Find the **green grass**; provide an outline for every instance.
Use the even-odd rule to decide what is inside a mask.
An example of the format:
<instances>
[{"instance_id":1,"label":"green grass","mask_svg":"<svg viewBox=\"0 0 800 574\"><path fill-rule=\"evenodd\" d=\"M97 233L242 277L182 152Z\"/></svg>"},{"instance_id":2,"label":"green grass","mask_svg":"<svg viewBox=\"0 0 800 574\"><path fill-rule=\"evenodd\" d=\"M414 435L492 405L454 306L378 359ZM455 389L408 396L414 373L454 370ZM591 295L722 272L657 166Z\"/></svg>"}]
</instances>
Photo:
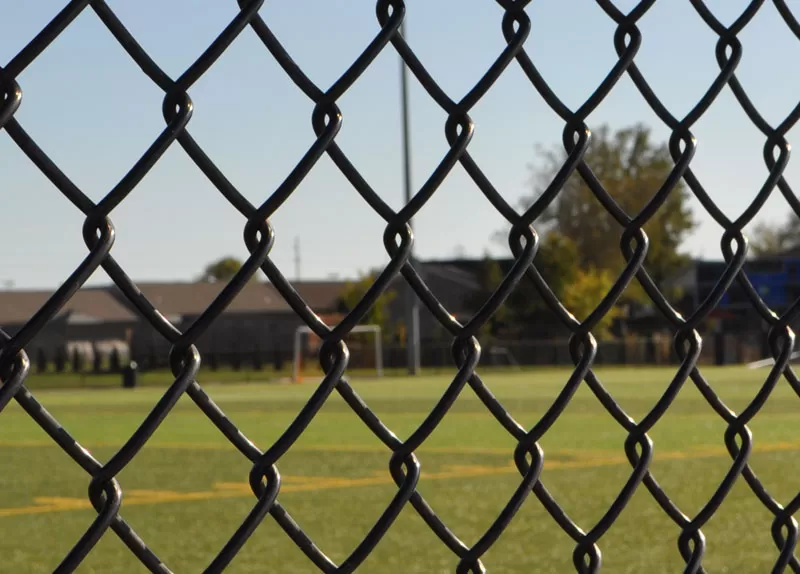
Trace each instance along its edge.
<instances>
[{"instance_id":1,"label":"green grass","mask_svg":"<svg viewBox=\"0 0 800 574\"><path fill-rule=\"evenodd\" d=\"M246 489L250 463L227 442L187 397L182 399L138 456L119 476L124 494L122 514L173 572L202 572L251 508L255 498ZM323 551L341 563L364 536L396 491L388 472L389 453L335 393L301 438L278 464L285 484L278 499ZM94 510L34 499L52 496L85 501L88 478L13 401L0 416L0 549L3 572L51 572L94 518ZM423 471L419 489L449 527L467 544L473 544L485 531L519 483L520 477L510 466L514 443L467 387L440 426L418 452ZM544 483L571 517L586 531L604 514L631 472L622 452L625 434L584 386L541 442L545 452ZM655 442L654 474L685 514L693 516L709 498L731 463L723 444L724 425L689 382L666 415L649 434ZM66 428L100 460L107 460L131 434L164 390L145 386L134 390L39 390L34 394ZM704 563L709 572L769 573L778 555L770 536L771 517L742 480L738 482L715 517L703 528L709 547ZM603 553L603 572L657 574L683 571L677 547L678 531L642 486L599 545ZM550 573L572 572L573 544L531 494L506 532L482 560L490 572ZM783 381L750 427L755 438L752 465L774 496L785 503L800 490L800 479L795 471L800 460L800 401ZM208 384L205 388L229 416L263 450L280 435L315 388L309 378L304 384ZM457 560L408 505L359 571L385 573L454 573ZM418 426L449 382L442 375L416 378L355 379L353 385L381 419L404 439ZM515 373L489 372L484 379L520 423L529 429L548 407L568 377L568 371L552 369ZM231 572L316 572L315 568L268 516L227 570ZM671 379L672 369L599 369L602 380L629 414L638 420L651 408ZM732 368L704 368L708 378L731 408L742 409L754 396L767 371ZM110 530L82 564L79 572L141 572L145 571Z\"/></svg>"},{"instance_id":2,"label":"green grass","mask_svg":"<svg viewBox=\"0 0 800 574\"><path fill-rule=\"evenodd\" d=\"M67 371L57 372L52 369L40 373L34 366L26 380L26 385L30 390L45 389L74 389L119 388L122 384L122 373L106 372L95 373L90 371L80 372ZM208 372L207 377L218 383L241 383L274 381L291 376L290 368L279 371L269 368L261 370L246 369L236 370L227 367ZM174 377L168 369L149 370L141 369L138 375L138 385L143 386L160 386L164 387L174 382Z\"/></svg>"},{"instance_id":3,"label":"green grass","mask_svg":"<svg viewBox=\"0 0 800 574\"><path fill-rule=\"evenodd\" d=\"M67 370L58 373L52 368L45 371L38 371L34 365L26 379L26 387L32 390L49 389L108 389L122 387L122 373L102 372L96 373L89 370L78 372ZM292 378L292 364L285 364L280 370L274 369L271 365L259 370L244 365L239 371L227 366L212 371L206 368L204 377L207 382L220 383L267 383L284 382ZM147 387L166 387L176 379L168 369L139 369L137 385ZM303 370L303 377L319 380L323 374L318 365L306 365ZM370 369L355 369L350 372L362 377L375 376L375 368ZM401 376L407 371L403 368L386 368L383 373L388 376ZM426 368L426 373L431 374L450 373L450 368Z\"/></svg>"}]
</instances>

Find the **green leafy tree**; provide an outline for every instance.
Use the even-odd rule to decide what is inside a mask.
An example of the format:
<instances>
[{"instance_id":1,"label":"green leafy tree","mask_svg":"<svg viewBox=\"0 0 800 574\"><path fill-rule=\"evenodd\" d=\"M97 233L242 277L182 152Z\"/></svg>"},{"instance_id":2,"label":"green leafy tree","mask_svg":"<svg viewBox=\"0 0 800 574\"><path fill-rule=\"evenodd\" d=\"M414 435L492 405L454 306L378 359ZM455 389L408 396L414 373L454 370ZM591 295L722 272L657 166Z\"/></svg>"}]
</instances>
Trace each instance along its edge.
<instances>
[{"instance_id":1,"label":"green leafy tree","mask_svg":"<svg viewBox=\"0 0 800 574\"><path fill-rule=\"evenodd\" d=\"M611 288L615 279L609 270L603 269L590 268L585 270L577 270L571 280L565 287L561 299L566 308L580 321L585 320L603 299ZM611 334L611 328L619 313L618 307L614 307L604 315L592 332L599 339L609 338Z\"/></svg>"},{"instance_id":2,"label":"green leafy tree","mask_svg":"<svg viewBox=\"0 0 800 574\"><path fill-rule=\"evenodd\" d=\"M574 242L556 231L549 231L541 238L539 247L533 263L557 298L562 299L566 287L572 283L577 272L575 262L577 258L577 250ZM546 311L546 303L528 277L523 277L517 287L511 292L504 306L508 311L503 315L504 323L503 330L519 336L524 336L526 332L541 324L543 320L549 321L553 318Z\"/></svg>"},{"instance_id":3,"label":"green leafy tree","mask_svg":"<svg viewBox=\"0 0 800 574\"><path fill-rule=\"evenodd\" d=\"M384 339L391 339L397 326L393 324L389 305L397 296L397 292L390 288L382 293L361 320L361 324L376 324L380 326ZM342 312L349 312L357 305L377 278L377 274L373 272L365 275L355 281L347 282L339 298L339 307Z\"/></svg>"},{"instance_id":4,"label":"green leafy tree","mask_svg":"<svg viewBox=\"0 0 800 574\"><path fill-rule=\"evenodd\" d=\"M606 190L632 218L656 195L674 166L667 144L654 142L649 129L640 124L613 132L605 124L594 133L584 158ZM569 264L588 272L607 270L616 278L626 263L619 247L623 228L597 199L578 173L574 173L567 181L555 200L536 224L537 229L555 232L573 244L576 257ZM679 182L655 214L643 227L650 241L645 266L658 285L667 281L687 263L688 257L680 248L696 226L689 204L690 195L683 182ZM538 198L566 160L568 154L562 149L540 151L542 162L534 171L533 185L534 193L524 201L525 208ZM628 296L644 295L633 284Z\"/></svg>"},{"instance_id":5,"label":"green leafy tree","mask_svg":"<svg viewBox=\"0 0 800 574\"><path fill-rule=\"evenodd\" d=\"M204 270L199 281L208 282L226 282L233 278L236 273L241 269L243 263L238 259L230 256L221 258L209 264Z\"/></svg>"}]
</instances>

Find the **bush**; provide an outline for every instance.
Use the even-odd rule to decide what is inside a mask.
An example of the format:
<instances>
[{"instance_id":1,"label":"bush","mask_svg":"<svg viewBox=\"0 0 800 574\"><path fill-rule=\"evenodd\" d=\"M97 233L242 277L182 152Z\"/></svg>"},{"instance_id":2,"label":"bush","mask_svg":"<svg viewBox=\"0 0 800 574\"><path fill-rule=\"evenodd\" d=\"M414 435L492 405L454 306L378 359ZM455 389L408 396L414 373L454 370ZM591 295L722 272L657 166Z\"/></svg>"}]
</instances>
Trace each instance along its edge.
<instances>
[{"instance_id":1,"label":"bush","mask_svg":"<svg viewBox=\"0 0 800 574\"><path fill-rule=\"evenodd\" d=\"M111 372L116 373L121 372L121 359L118 347L114 347L110 356L110 363L109 367Z\"/></svg>"},{"instance_id":2,"label":"bush","mask_svg":"<svg viewBox=\"0 0 800 574\"><path fill-rule=\"evenodd\" d=\"M253 353L253 357L252 361L253 365L253 369L259 371L263 369L263 365L262 356L259 348L257 346Z\"/></svg>"},{"instance_id":3,"label":"bush","mask_svg":"<svg viewBox=\"0 0 800 574\"><path fill-rule=\"evenodd\" d=\"M72 354L72 372L78 373L82 371L83 365L83 361L79 349L75 347Z\"/></svg>"},{"instance_id":4,"label":"bush","mask_svg":"<svg viewBox=\"0 0 800 574\"><path fill-rule=\"evenodd\" d=\"M67 358L67 354L66 350L61 346L56 353L55 362L55 366L56 372L60 373L64 372L66 368Z\"/></svg>"},{"instance_id":5,"label":"bush","mask_svg":"<svg viewBox=\"0 0 800 574\"><path fill-rule=\"evenodd\" d=\"M46 353L42 347L37 350L37 371L40 373L44 373L47 371L48 365Z\"/></svg>"},{"instance_id":6,"label":"bush","mask_svg":"<svg viewBox=\"0 0 800 574\"><path fill-rule=\"evenodd\" d=\"M103 360L102 354L97 346L93 346L93 373L100 373L103 367L102 362L103 364L102 358Z\"/></svg>"},{"instance_id":7,"label":"bush","mask_svg":"<svg viewBox=\"0 0 800 574\"><path fill-rule=\"evenodd\" d=\"M218 356L216 352L212 351L207 354L207 359L209 368L213 371L217 371L219 367Z\"/></svg>"}]
</instances>

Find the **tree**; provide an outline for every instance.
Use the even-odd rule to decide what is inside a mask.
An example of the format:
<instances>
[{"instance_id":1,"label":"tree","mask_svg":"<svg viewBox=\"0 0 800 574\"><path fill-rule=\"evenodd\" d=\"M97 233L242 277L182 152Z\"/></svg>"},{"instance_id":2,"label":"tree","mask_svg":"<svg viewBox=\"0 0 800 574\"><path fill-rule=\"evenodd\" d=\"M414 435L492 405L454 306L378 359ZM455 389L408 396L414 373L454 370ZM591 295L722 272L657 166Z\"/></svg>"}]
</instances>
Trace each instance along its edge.
<instances>
[{"instance_id":1,"label":"tree","mask_svg":"<svg viewBox=\"0 0 800 574\"><path fill-rule=\"evenodd\" d=\"M242 262L234 257L228 256L220 259L209 264L204 270L199 281L208 282L223 282L231 280L242 266Z\"/></svg>"},{"instance_id":2,"label":"tree","mask_svg":"<svg viewBox=\"0 0 800 574\"><path fill-rule=\"evenodd\" d=\"M380 295L359 323L366 324L376 324L380 326L385 339L391 339L394 327L392 323L389 305L395 298L397 294L393 289L389 288ZM344 312L349 312L357 305L377 278L377 274L372 272L355 281L347 282L339 298L339 307Z\"/></svg>"},{"instance_id":3,"label":"tree","mask_svg":"<svg viewBox=\"0 0 800 574\"><path fill-rule=\"evenodd\" d=\"M493 336L502 330L504 336L520 337L530 335L533 330L540 336L543 325L552 326L554 317L547 309L547 305L528 277L522 277L516 288L511 291L504 304L496 314L498 321L489 320L484 327L482 335L488 330ZM536 268L557 298L562 299L566 286L572 282L577 272L575 264L577 257L577 251L574 243L556 231L548 231L541 239L534 261ZM504 277L504 271L497 262L485 258L482 264L483 268L478 274L481 287L470 302L476 310L500 284Z\"/></svg>"},{"instance_id":4,"label":"tree","mask_svg":"<svg viewBox=\"0 0 800 574\"><path fill-rule=\"evenodd\" d=\"M674 167L667 145L654 143L649 129L639 124L612 132L606 125L594 132L584 159L606 190L629 216L634 217L656 194ZM555 233L574 245L576 259L570 264L590 274L607 269L616 278L626 263L619 247L623 229L597 199L577 171L567 181L556 198L535 225L539 231ZM683 243L697 225L688 204L690 195L683 182L679 182L655 214L643 227L650 240L645 265L652 278L661 285L687 263L687 256L680 250ZM534 193L523 202L526 208L538 198L566 160L568 154L563 150L540 151L544 163L534 171L533 183Z\"/></svg>"},{"instance_id":5,"label":"tree","mask_svg":"<svg viewBox=\"0 0 800 574\"><path fill-rule=\"evenodd\" d=\"M750 237L750 245L749 252L756 257L776 256L800 249L800 219L791 213L785 222L778 225L761 223L755 227L754 231Z\"/></svg>"},{"instance_id":6,"label":"tree","mask_svg":"<svg viewBox=\"0 0 800 574\"><path fill-rule=\"evenodd\" d=\"M585 320L603 299L611 288L615 279L607 269L590 268L586 270L577 270L571 282L566 285L561 298L564 305L579 321ZM602 318L592 332L599 340L610 337L612 324L619 314L619 308L613 307Z\"/></svg>"},{"instance_id":7,"label":"tree","mask_svg":"<svg viewBox=\"0 0 800 574\"><path fill-rule=\"evenodd\" d=\"M473 294L469 301L470 308L477 312L491 296L501 283L504 277L503 270L497 261L485 255L477 271L476 278L479 284L479 288ZM493 337L497 336L504 325L510 309L507 305L503 305L484 323L478 334L478 338L484 345L488 345Z\"/></svg>"}]
</instances>

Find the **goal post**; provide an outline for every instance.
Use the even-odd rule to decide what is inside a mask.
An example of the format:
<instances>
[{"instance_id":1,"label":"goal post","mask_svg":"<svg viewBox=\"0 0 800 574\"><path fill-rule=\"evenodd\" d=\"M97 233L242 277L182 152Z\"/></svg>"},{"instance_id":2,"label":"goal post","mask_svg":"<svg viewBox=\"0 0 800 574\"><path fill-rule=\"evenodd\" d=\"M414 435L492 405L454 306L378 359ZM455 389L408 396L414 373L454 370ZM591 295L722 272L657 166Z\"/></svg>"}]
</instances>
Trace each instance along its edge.
<instances>
[{"instance_id":1,"label":"goal post","mask_svg":"<svg viewBox=\"0 0 800 574\"><path fill-rule=\"evenodd\" d=\"M775 358L767 358L765 359L751 362L746 365L748 369L757 369L761 368L770 367L775 364ZM797 360L800 356L800 352L793 352L789 357L790 362Z\"/></svg>"},{"instance_id":2,"label":"goal post","mask_svg":"<svg viewBox=\"0 0 800 574\"><path fill-rule=\"evenodd\" d=\"M293 352L292 378L293 382L298 383L302 381L303 362L304 354L304 338L313 337L318 340L316 336L308 326L303 325L297 328L294 335ZM376 376L383 377L383 360L382 337L382 331L380 326L376 324L369 324L365 325L356 325L348 334L367 333L373 333L372 340L374 344L374 356Z\"/></svg>"}]
</instances>

